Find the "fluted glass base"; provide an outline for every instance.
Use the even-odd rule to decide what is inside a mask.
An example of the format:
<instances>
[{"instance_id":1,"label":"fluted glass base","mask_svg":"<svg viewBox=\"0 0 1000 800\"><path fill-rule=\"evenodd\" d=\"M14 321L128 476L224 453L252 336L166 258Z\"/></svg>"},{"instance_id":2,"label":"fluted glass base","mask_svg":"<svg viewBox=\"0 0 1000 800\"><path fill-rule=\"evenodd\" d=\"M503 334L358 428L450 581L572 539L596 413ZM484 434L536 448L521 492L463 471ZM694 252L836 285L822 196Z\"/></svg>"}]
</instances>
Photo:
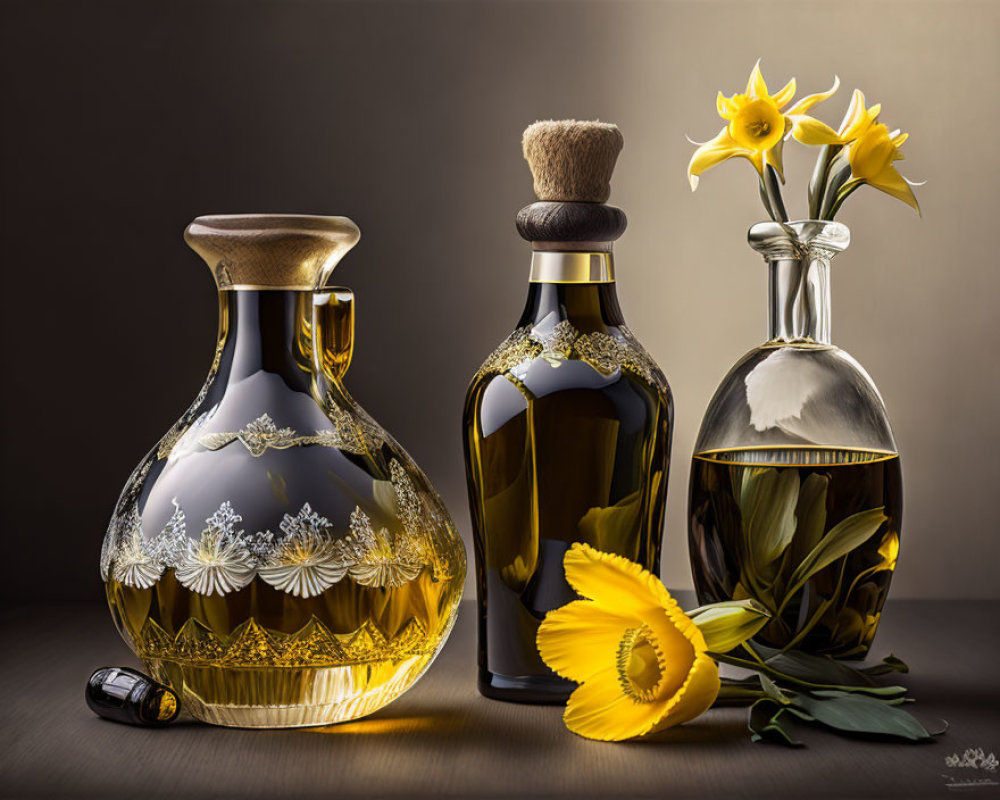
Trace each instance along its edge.
<instances>
[{"instance_id":1,"label":"fluted glass base","mask_svg":"<svg viewBox=\"0 0 1000 800\"><path fill-rule=\"evenodd\" d=\"M194 666L156 660L146 661L148 669L158 680L171 682L179 691L184 709L203 722L221 726L251 728L286 728L328 725L360 718L386 705L407 690L433 661L433 656L417 656L402 661L327 667L261 668L234 669L211 666Z\"/></svg>"}]
</instances>

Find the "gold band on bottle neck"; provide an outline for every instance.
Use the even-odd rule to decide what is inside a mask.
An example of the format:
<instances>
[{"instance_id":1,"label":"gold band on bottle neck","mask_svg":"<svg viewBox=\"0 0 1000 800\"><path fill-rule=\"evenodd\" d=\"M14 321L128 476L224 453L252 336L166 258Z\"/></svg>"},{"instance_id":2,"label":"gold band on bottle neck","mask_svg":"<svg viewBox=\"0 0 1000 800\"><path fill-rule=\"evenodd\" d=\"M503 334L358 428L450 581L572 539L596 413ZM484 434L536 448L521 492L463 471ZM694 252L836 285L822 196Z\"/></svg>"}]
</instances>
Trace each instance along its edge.
<instances>
[{"instance_id":1,"label":"gold band on bottle neck","mask_svg":"<svg viewBox=\"0 0 1000 800\"><path fill-rule=\"evenodd\" d=\"M533 283L608 283L615 281L613 256L610 252L533 251L529 281Z\"/></svg>"}]
</instances>

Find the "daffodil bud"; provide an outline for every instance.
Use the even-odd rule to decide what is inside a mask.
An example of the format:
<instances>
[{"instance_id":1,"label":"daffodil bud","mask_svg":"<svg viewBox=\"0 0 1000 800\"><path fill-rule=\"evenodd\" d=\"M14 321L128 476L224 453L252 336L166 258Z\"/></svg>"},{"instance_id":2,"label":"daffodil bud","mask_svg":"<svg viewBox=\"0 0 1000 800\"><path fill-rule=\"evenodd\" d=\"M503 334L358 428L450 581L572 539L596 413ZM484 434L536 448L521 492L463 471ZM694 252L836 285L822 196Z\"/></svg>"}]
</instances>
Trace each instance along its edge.
<instances>
[{"instance_id":1,"label":"daffodil bud","mask_svg":"<svg viewBox=\"0 0 1000 800\"><path fill-rule=\"evenodd\" d=\"M746 599L721 602L704 606L687 613L704 636L708 651L719 653L726 653L752 637L769 621L771 615L763 605L753 599Z\"/></svg>"}]
</instances>

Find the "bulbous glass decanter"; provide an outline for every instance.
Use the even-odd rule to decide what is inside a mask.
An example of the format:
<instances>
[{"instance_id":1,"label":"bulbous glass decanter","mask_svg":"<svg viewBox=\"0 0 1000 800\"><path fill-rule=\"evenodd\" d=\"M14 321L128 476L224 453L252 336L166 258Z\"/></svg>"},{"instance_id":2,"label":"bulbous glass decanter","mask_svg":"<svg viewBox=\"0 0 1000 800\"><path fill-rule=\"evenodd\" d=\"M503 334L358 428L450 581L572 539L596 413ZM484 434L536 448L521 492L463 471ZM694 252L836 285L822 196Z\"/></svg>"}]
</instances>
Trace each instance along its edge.
<instances>
[{"instance_id":1,"label":"bulbous glass decanter","mask_svg":"<svg viewBox=\"0 0 1000 800\"><path fill-rule=\"evenodd\" d=\"M187 228L185 240L209 264L219 288L220 325L215 356L207 380L190 408L139 465L124 488L106 533L100 564L111 611L119 631L156 679L175 689L187 710L204 722L241 727L287 727L326 724L360 717L380 708L407 690L430 664L447 637L456 616L465 574L465 550L441 499L405 451L355 403L343 384L353 349L353 294L345 288L322 288L336 263L359 239L359 229L347 218L251 215L200 217Z\"/></svg>"},{"instance_id":2,"label":"bulbous glass decanter","mask_svg":"<svg viewBox=\"0 0 1000 800\"><path fill-rule=\"evenodd\" d=\"M764 256L769 272L769 340L740 359L719 386L704 416L693 459L689 501L689 547L695 585L700 603L753 597L767 607L774 617L755 639L765 645L827 654L841 658L863 658L871 645L896 562L902 516L901 464L883 402L871 378L851 356L830 342L830 260L849 245L849 230L839 222L807 221L783 223L758 223L749 232L749 244Z\"/></svg>"}]
</instances>

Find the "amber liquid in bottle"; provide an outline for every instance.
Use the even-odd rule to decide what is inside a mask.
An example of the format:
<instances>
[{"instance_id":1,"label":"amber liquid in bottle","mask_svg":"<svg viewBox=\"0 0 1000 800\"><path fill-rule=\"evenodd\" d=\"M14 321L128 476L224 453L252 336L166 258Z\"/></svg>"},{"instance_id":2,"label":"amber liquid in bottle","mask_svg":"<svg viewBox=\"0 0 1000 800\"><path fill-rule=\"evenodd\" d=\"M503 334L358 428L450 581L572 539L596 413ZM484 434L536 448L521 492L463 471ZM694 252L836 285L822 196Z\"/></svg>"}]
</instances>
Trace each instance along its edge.
<instances>
[{"instance_id":1,"label":"amber liquid in bottle","mask_svg":"<svg viewBox=\"0 0 1000 800\"><path fill-rule=\"evenodd\" d=\"M429 518L420 477L400 466L403 455L381 432L375 433L339 383L319 405L312 397L311 344L306 326L313 293L294 291L230 291L222 293L222 336L212 376L190 412L182 420L185 430L208 409L214 429L238 431L266 410L293 425L297 433L334 430L357 437L335 448L318 444L264 446L254 455L249 446L268 442L268 432L212 450L198 444L180 445L168 457L146 456L145 480L134 484L145 520L167 520L183 503L191 546L197 545L221 500L229 501L242 520L234 525L252 536L264 524L277 536L305 502L333 519L321 534L331 542L351 537L351 508L361 502L382 535L382 552L415 531L400 529L401 519L408 518L435 555L402 576L388 573L366 584L346 574L318 593L277 589L257 575L244 585L212 591L187 589L171 562L148 585L122 580L116 568L109 569L105 591L117 627L154 676L182 694L184 706L205 721L242 727L290 727L354 719L381 707L407 689L431 663L452 626L464 576L464 554L453 531L445 535L443 517ZM376 480L384 490L390 511L371 502ZM310 550L289 548L290 558L309 564ZM146 537L155 536L161 525L147 525ZM208 465L200 470L180 467L201 462ZM155 552L155 542L145 541L144 550ZM229 474L213 465L230 463ZM222 540L232 543L232 530Z\"/></svg>"},{"instance_id":2,"label":"amber liquid in bottle","mask_svg":"<svg viewBox=\"0 0 1000 800\"><path fill-rule=\"evenodd\" d=\"M775 617L754 639L775 649L787 647L844 658L863 658L870 647L895 566L902 515L902 487L900 461L897 454L859 450L795 447L724 450L694 455L690 488L690 545L698 601L703 604L752 596L768 607ZM872 509L881 509L886 519L869 537L813 574L798 590L795 571L839 522ZM794 505L794 532L786 549L771 564L754 557L752 514L772 514L777 494L790 496ZM754 481L761 481L758 505L750 496Z\"/></svg>"},{"instance_id":3,"label":"amber liquid in bottle","mask_svg":"<svg viewBox=\"0 0 1000 800\"><path fill-rule=\"evenodd\" d=\"M624 326L613 283L540 283L531 283L526 307L515 333L488 359L469 387L464 418L464 435L477 570L479 625L479 690L488 697L526 702L563 702L575 686L551 672L538 655L534 640L544 614L577 598L564 577L563 556L574 542L585 542L601 550L617 553L658 573L672 418L672 400L663 376Z\"/></svg>"},{"instance_id":4,"label":"amber liquid in bottle","mask_svg":"<svg viewBox=\"0 0 1000 800\"><path fill-rule=\"evenodd\" d=\"M169 570L152 588L129 587L112 579L106 584L109 603L118 628L131 639L155 678L184 689L187 703L204 704L199 709L227 724L226 708L261 705L287 706L332 704L345 697L356 698L341 712L348 718L359 715L387 697L398 693L425 670L435 655L437 642L449 629L456 596L450 583L436 580L427 568L415 579L399 587L366 587L344 579L318 597L294 598L255 577L247 587L223 596L205 596L186 590ZM231 723L248 726L248 722L233 712Z\"/></svg>"}]
</instances>

